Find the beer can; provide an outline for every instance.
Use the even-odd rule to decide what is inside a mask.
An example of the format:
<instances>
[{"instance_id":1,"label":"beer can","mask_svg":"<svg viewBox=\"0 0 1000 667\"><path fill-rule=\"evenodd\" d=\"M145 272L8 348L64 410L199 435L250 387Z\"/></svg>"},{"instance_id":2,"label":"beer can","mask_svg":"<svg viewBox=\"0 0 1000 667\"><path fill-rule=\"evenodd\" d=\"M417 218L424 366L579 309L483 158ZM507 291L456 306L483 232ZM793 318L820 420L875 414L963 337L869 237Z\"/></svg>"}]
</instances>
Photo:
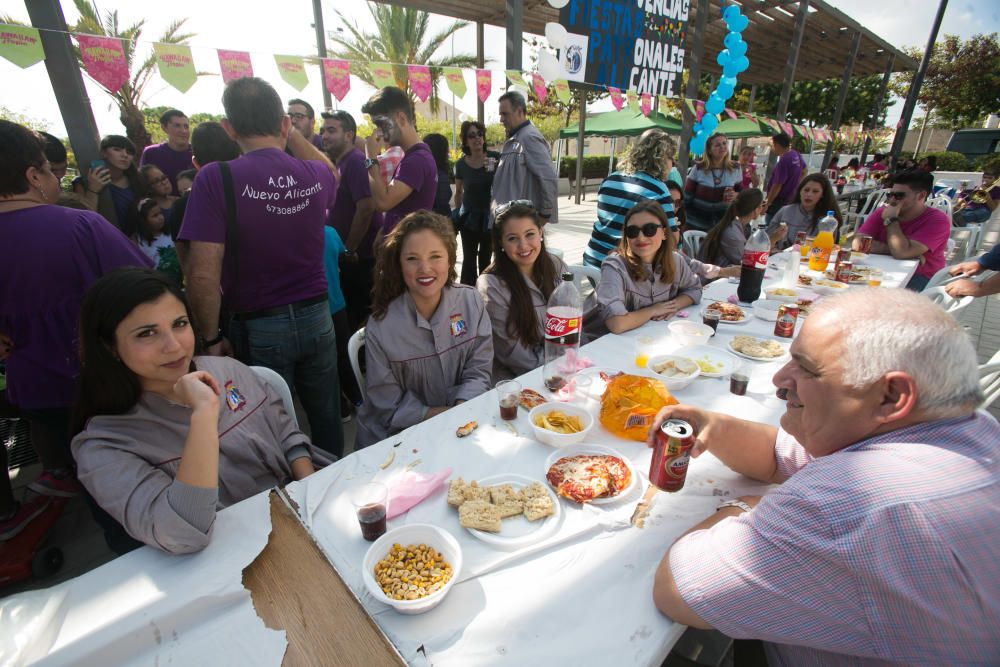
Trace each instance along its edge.
<instances>
[{"instance_id":1,"label":"beer can","mask_svg":"<svg viewBox=\"0 0 1000 667\"><path fill-rule=\"evenodd\" d=\"M668 419L662 423L656 434L649 474L650 483L663 491L674 492L683 489L690 458L690 450L694 446L696 435L694 428L686 421L678 419Z\"/></svg>"},{"instance_id":2,"label":"beer can","mask_svg":"<svg viewBox=\"0 0 1000 667\"><path fill-rule=\"evenodd\" d=\"M871 235L859 235L858 237L860 241L860 252L867 254L871 254L871 249L873 238Z\"/></svg>"},{"instance_id":3,"label":"beer can","mask_svg":"<svg viewBox=\"0 0 1000 667\"><path fill-rule=\"evenodd\" d=\"M775 324L774 335L779 337L792 338L794 334L795 325L799 312L798 306L794 304L784 304L779 307Z\"/></svg>"},{"instance_id":4,"label":"beer can","mask_svg":"<svg viewBox=\"0 0 1000 667\"><path fill-rule=\"evenodd\" d=\"M795 243L801 246L807 244L807 232L803 231L798 231L796 234L796 238Z\"/></svg>"},{"instance_id":5,"label":"beer can","mask_svg":"<svg viewBox=\"0 0 1000 667\"><path fill-rule=\"evenodd\" d=\"M835 280L849 285L853 267L853 262L846 260L843 261L836 267Z\"/></svg>"},{"instance_id":6,"label":"beer can","mask_svg":"<svg viewBox=\"0 0 1000 667\"><path fill-rule=\"evenodd\" d=\"M840 247L835 257L836 261L834 271L834 275L836 275L836 272L839 268L842 262L846 260L850 260L851 256L851 252L850 248Z\"/></svg>"}]
</instances>

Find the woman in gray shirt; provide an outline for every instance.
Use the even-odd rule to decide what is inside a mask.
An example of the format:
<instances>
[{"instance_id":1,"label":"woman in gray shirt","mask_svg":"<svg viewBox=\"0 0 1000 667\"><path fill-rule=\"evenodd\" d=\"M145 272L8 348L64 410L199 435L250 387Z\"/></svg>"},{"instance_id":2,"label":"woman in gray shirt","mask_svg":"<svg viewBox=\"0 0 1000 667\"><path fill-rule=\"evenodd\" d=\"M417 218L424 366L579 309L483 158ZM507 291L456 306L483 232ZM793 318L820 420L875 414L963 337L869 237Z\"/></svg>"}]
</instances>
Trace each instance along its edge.
<instances>
[{"instance_id":1,"label":"woman in gray shirt","mask_svg":"<svg viewBox=\"0 0 1000 667\"><path fill-rule=\"evenodd\" d=\"M817 229L818 221L826 215L827 211L833 211L838 221L838 233L834 236L838 239L840 226L843 222L841 212L831 183L825 175L816 173L806 176L800 183L792 203L779 209L772 219L767 231L774 241L774 250L779 251L795 243L797 232L805 232L808 237L815 236ZM781 223L786 226L783 234L780 229Z\"/></svg>"},{"instance_id":2,"label":"woman in gray shirt","mask_svg":"<svg viewBox=\"0 0 1000 667\"><path fill-rule=\"evenodd\" d=\"M190 310L179 287L166 276L151 270L130 268L113 271L92 285L81 306L81 365L72 448L80 480L98 504L135 539L171 553L189 553L205 548L210 538L216 511L270 488L303 478L331 460L311 443L285 411L280 397L263 384L252 370L235 360L221 357L197 357Z\"/></svg>"},{"instance_id":3,"label":"woman in gray shirt","mask_svg":"<svg viewBox=\"0 0 1000 667\"><path fill-rule=\"evenodd\" d=\"M764 194L758 189L752 188L741 191L717 224L708 233L702 243L700 260L723 267L741 264L743 252L749 235L748 230L751 221L763 215ZM771 235L771 242L780 237L784 230L780 225Z\"/></svg>"}]
</instances>

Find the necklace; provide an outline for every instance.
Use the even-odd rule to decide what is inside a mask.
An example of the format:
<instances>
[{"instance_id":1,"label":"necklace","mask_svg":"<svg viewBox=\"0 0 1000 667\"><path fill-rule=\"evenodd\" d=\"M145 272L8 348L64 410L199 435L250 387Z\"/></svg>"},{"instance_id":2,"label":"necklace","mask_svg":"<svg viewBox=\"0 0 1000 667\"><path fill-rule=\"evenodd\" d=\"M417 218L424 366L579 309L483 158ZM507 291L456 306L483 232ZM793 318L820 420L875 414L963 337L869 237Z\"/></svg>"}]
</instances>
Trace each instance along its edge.
<instances>
[{"instance_id":1,"label":"necklace","mask_svg":"<svg viewBox=\"0 0 1000 667\"><path fill-rule=\"evenodd\" d=\"M711 173L713 178L714 186L719 187L722 182L722 176L724 173L724 169L717 170L714 168L710 168Z\"/></svg>"}]
</instances>

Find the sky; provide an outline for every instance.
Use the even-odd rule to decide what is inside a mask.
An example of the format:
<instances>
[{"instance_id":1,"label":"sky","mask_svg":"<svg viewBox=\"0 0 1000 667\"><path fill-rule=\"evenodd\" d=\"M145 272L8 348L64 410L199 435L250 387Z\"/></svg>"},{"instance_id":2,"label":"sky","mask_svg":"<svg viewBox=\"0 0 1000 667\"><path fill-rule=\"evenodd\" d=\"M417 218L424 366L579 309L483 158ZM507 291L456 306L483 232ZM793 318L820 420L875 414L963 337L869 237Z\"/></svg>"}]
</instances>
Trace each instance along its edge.
<instances>
[{"instance_id":1,"label":"sky","mask_svg":"<svg viewBox=\"0 0 1000 667\"><path fill-rule=\"evenodd\" d=\"M216 48L251 52L255 74L271 82L283 98L304 97L318 109L323 108L319 68L308 66L309 86L301 93L280 79L273 54L306 55L316 52L311 1L305 0L277 3L260 0L213 0L197 3L178 0L169 3L116 0L95 0L101 12L118 11L121 24L147 19L142 39L145 53L173 18L189 17L185 29L197 35L189 41L197 70L219 73ZM893 45L925 47L938 4L938 0L826 0ZM67 136L43 62L23 70L0 57L0 105L47 123L52 134ZM223 85L220 75L201 77L187 93L180 93L154 74L145 95L146 106L174 106L190 114L198 112L222 113L221 97ZM956 34L965 39L977 33L1000 32L1000 3L993 0L950 0L940 34ZM115 105L102 87L83 75L100 134L124 133ZM334 11L338 9L363 29L371 29L372 21L366 3L341 0L323 0L324 24L329 33L342 24ZM505 61L503 29L486 26L486 57L494 62L487 66L499 71ZM360 108L374 90L352 76L350 93L337 106L361 118ZM454 41L456 52L474 52L475 38L474 25L457 32ZM472 115L476 113L474 77L466 76L468 93L455 104L462 112ZM27 22L28 16L23 1L0 0L0 12ZM502 93L500 76L494 71L494 92L486 104L487 122L496 121L496 98ZM71 0L63 0L62 5L68 25L76 22L77 14ZM445 17L432 16L430 34L434 34L452 20ZM902 101L890 108L887 125L894 126L902 110ZM452 94L441 84L441 98L450 102ZM440 55L451 53L450 41L443 46Z\"/></svg>"}]
</instances>

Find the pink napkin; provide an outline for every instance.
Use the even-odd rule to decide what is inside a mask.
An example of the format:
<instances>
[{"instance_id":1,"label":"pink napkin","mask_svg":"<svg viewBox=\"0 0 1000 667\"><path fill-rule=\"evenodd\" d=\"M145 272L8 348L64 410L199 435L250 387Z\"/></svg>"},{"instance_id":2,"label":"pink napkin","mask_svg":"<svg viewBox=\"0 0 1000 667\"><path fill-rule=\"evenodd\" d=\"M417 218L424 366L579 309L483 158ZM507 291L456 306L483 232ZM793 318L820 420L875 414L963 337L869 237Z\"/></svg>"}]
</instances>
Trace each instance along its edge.
<instances>
[{"instance_id":1,"label":"pink napkin","mask_svg":"<svg viewBox=\"0 0 1000 667\"><path fill-rule=\"evenodd\" d=\"M413 471L406 471L392 482L388 494L388 505L386 518L391 519L404 513L434 493L452 473L452 468L447 468L440 472L430 475Z\"/></svg>"},{"instance_id":2,"label":"pink napkin","mask_svg":"<svg viewBox=\"0 0 1000 667\"><path fill-rule=\"evenodd\" d=\"M739 302L737 295L730 295L727 299L728 302L734 304L738 304Z\"/></svg>"},{"instance_id":3,"label":"pink napkin","mask_svg":"<svg viewBox=\"0 0 1000 667\"><path fill-rule=\"evenodd\" d=\"M675 317L685 319L689 317L689 313L686 311L679 311L675 313Z\"/></svg>"}]
</instances>

